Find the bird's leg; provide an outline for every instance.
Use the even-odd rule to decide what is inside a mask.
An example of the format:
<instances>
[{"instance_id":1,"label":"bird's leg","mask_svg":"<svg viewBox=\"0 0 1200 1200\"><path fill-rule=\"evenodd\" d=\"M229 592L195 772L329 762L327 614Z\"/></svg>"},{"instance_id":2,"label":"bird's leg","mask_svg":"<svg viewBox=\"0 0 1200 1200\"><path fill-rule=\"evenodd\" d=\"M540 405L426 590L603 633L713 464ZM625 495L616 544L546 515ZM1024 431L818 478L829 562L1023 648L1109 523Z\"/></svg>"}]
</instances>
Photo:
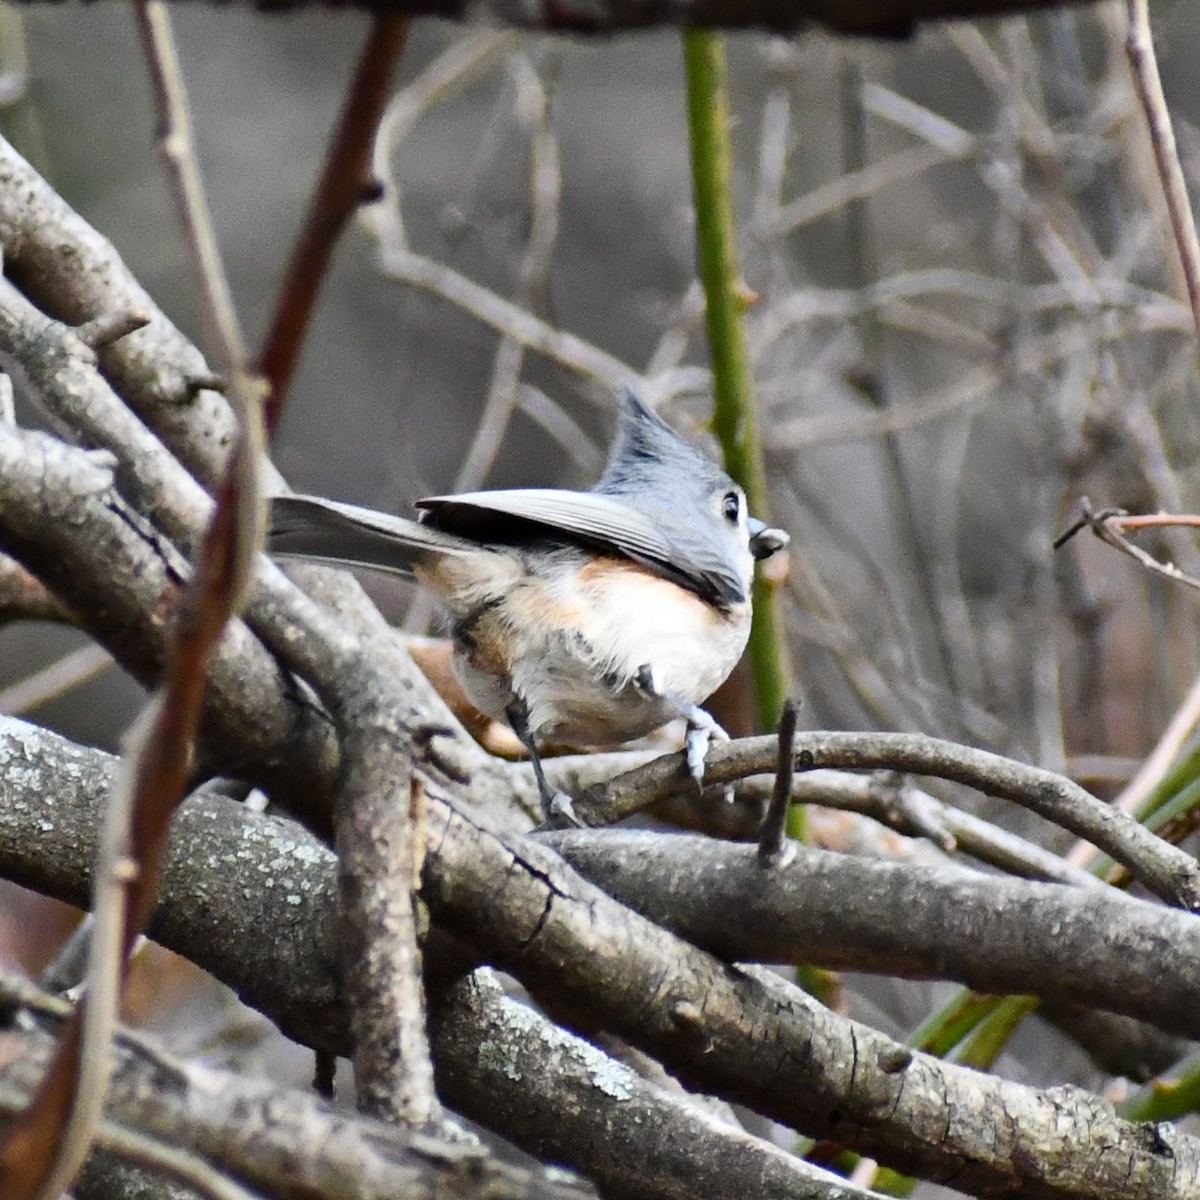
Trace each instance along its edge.
<instances>
[{"instance_id":1,"label":"bird's leg","mask_svg":"<svg viewBox=\"0 0 1200 1200\"><path fill-rule=\"evenodd\" d=\"M583 824L575 813L570 797L560 791L553 791L549 785L533 738L529 728L528 713L523 701L517 698L507 707L506 714L511 728L528 753L539 791L544 816L548 825L555 828L567 823L583 828Z\"/></svg>"},{"instance_id":2,"label":"bird's leg","mask_svg":"<svg viewBox=\"0 0 1200 1200\"><path fill-rule=\"evenodd\" d=\"M687 722L687 731L684 744L687 767L698 788L702 788L705 771L705 759L712 740L729 741L729 735L706 710L664 690L657 683L650 665L644 665L635 673L634 685L646 694L666 701L678 710ZM725 788L727 799L732 799L732 785Z\"/></svg>"}]
</instances>

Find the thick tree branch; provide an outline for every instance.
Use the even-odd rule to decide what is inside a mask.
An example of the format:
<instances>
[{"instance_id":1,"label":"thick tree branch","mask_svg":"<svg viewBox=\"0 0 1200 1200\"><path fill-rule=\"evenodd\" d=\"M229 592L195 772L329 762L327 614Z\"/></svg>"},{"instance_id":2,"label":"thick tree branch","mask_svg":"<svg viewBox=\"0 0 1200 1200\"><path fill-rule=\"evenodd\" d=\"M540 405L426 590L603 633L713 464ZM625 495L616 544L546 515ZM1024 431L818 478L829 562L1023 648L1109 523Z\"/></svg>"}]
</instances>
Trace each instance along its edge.
<instances>
[{"instance_id":1,"label":"thick tree branch","mask_svg":"<svg viewBox=\"0 0 1200 1200\"><path fill-rule=\"evenodd\" d=\"M680 1180L704 1178L720 1162L771 1185L765 1196L849 1198L859 1192L815 1178L804 1165L764 1143L713 1123L519 1005L497 999L475 1014L470 991L439 1001L439 1085L462 1110L536 1153L546 1128L532 1113L555 1112L564 1137L557 1157L617 1185L636 1175L642 1196L674 1196ZM275 1019L294 1038L347 1052L348 1014L336 995L338 937L335 926L336 873L332 855L288 824L258 816L224 799L200 794L180 810L153 933L161 941L195 958ZM22 819L0 823L0 874L15 874L26 883L75 902L85 899L91 830L97 822L115 760L19 722L0 724L0 779L18 782L13 762L21 762L20 785L0 788L4 811ZM653 1189L640 1165L640 1148L652 1149L673 1168ZM26 871L15 862L32 827L42 828L47 861L26 860ZM496 1105L501 1078L521 1092L521 1104ZM616 1158L605 1132L615 1120L627 1135ZM609 1109L591 1117L594 1103L605 1098ZM532 1022L543 1036L526 1045ZM47 822L55 824L56 839L43 829Z\"/></svg>"},{"instance_id":2,"label":"thick tree branch","mask_svg":"<svg viewBox=\"0 0 1200 1200\"><path fill-rule=\"evenodd\" d=\"M73 611L87 614L87 630L147 687L157 685L164 663L166 614L188 570L173 548L127 505L113 488L111 471L86 454L42 434L0 425L0 544L42 580ZM234 621L222 639L210 668L204 720L209 749L225 774L238 774L286 797L317 821L328 820L337 749L330 723L311 702L306 704L263 646L242 623Z\"/></svg>"},{"instance_id":3,"label":"thick tree branch","mask_svg":"<svg viewBox=\"0 0 1200 1200\"><path fill-rule=\"evenodd\" d=\"M766 971L733 969L616 905L604 893L578 878L547 850L522 839L505 840L471 824L449 807L430 806L424 892L434 918L514 973L553 1011L570 1010L573 1020L612 1030L658 1058L687 1081L817 1137L825 1137L913 1174L946 1182L980 1195L1117 1200L1183 1195L1200 1184L1200 1145L1153 1145L1094 1096L1064 1087L1048 1095L920 1055L863 1026L839 1019L805 993ZM1080 1148L1098 1135L1115 1154L1097 1156Z\"/></svg>"},{"instance_id":4,"label":"thick tree branch","mask_svg":"<svg viewBox=\"0 0 1200 1200\"><path fill-rule=\"evenodd\" d=\"M147 425L157 430L185 465L201 481L215 487L237 430L229 404L215 391L192 387L192 380L213 376L199 351L182 336L124 266L111 243L79 217L6 141L0 138L0 242L4 247L6 272L38 306L69 325L79 325L107 313L131 311L148 316L150 324L102 351L105 372Z\"/></svg>"},{"instance_id":5,"label":"thick tree branch","mask_svg":"<svg viewBox=\"0 0 1200 1200\"><path fill-rule=\"evenodd\" d=\"M917 1055L863 1026L840 1019L776 977L730 967L633 914L578 876L546 847L481 829L431 795L426 806L425 896L437 924L475 943L519 976L549 1006L568 1007L575 1020L619 1032L697 1084L814 1135L827 1137L915 1173L985 1196L1102 1200L1185 1200L1200 1186L1200 1146L1178 1134L1168 1143L1120 1120L1097 1098L1071 1088L1044 1093ZM328 852L291 826L250 813L216 795L188 802L181 811L152 934L208 967L296 1035L345 1052L347 1024L329 1004L335 952L328 922L334 863ZM79 901L92 827L81 813L72 820L55 783L59 754L103 777L106 756L75 750L54 736L8 720L0 726L15 739L14 766L0 758L0 781L13 790L0 809L7 821L0 846L0 869L12 878ZM280 929L261 976L248 962L264 928ZM306 1000L324 995L323 1019L314 1020ZM47 797L54 801L51 831L45 830ZM42 856L55 859L58 870L49 873Z\"/></svg>"},{"instance_id":6,"label":"thick tree branch","mask_svg":"<svg viewBox=\"0 0 1200 1200\"><path fill-rule=\"evenodd\" d=\"M336 786L340 948L344 983L352 1024L356 1086L359 1109L375 1116L420 1128L438 1117L427 1035L415 903L420 847L414 830L423 817L422 786L414 774L414 740L428 741L432 732L401 721L407 697L390 675L357 640L316 604L301 596L296 606L305 622L281 648L291 666L311 684L334 715L342 732L344 761Z\"/></svg>"},{"instance_id":7,"label":"thick tree branch","mask_svg":"<svg viewBox=\"0 0 1200 1200\"><path fill-rule=\"evenodd\" d=\"M234 1177L275 1197L403 1196L409 1198L494 1196L520 1200L577 1200L582 1192L544 1174L502 1164L466 1143L453 1144L333 1110L311 1093L177 1059L126 1033L114 1046L112 1087L107 1108L108 1128L101 1127L100 1144L116 1150L122 1143L112 1135L122 1129L134 1130L153 1141L222 1165ZM37 1082L54 1044L50 1036L34 1028L0 1031L0 1113L9 1114ZM0 999L11 1014L22 1011L23 989L0 983ZM48 1013L35 1001L25 1002L44 1019ZM345 1190L348 1179L356 1181L353 1193Z\"/></svg>"},{"instance_id":8,"label":"thick tree branch","mask_svg":"<svg viewBox=\"0 0 1200 1200\"><path fill-rule=\"evenodd\" d=\"M512 1110L507 1133L536 1156L581 1165L582 1159L606 1196L631 1198L723 1196L775 1200L863 1200L869 1194L713 1116L699 1104L684 1104L588 1043L563 1031L531 1008L506 997L490 971L482 970L459 982L439 1009L435 1047L441 1064L438 1077L448 1103L470 1118L490 1125L497 1105ZM631 1188L630 1153L638 1156L637 1181ZM489 1048L486 1055L476 1053L481 1041Z\"/></svg>"},{"instance_id":9,"label":"thick tree branch","mask_svg":"<svg viewBox=\"0 0 1200 1200\"><path fill-rule=\"evenodd\" d=\"M1200 1038L1200 955L1198 918L1127 897L1113 889L1084 889L1006 879L953 868L863 859L798 846L793 862L764 873L752 848L696 837L613 830L601 835L560 832L540 835L588 879L645 916L725 959L782 963L810 962L823 967L885 973L911 978L950 978L983 992L1023 992L1064 1003L1112 1010L1146 1020L1169 1032Z\"/></svg>"}]
</instances>

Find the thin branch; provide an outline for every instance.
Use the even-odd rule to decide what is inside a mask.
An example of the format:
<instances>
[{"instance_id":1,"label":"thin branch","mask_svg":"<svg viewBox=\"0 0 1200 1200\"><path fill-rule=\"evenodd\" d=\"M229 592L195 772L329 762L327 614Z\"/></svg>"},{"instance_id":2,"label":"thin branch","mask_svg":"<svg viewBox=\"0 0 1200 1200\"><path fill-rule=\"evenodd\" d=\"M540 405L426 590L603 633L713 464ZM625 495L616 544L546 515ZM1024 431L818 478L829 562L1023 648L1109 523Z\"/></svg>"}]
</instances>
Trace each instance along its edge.
<instances>
[{"instance_id":1,"label":"thin branch","mask_svg":"<svg viewBox=\"0 0 1200 1200\"><path fill-rule=\"evenodd\" d=\"M424 289L444 299L527 348L535 351L587 377L596 379L611 391L625 384L650 392L650 381L642 380L630 366L582 339L558 329L451 268L398 245L380 242L379 267L388 278ZM374 222L371 229L378 236L380 227ZM370 221L372 213L367 212L362 219Z\"/></svg>"},{"instance_id":2,"label":"thin branch","mask_svg":"<svg viewBox=\"0 0 1200 1200\"><path fill-rule=\"evenodd\" d=\"M1095 875L1070 865L1053 852L920 790L910 780L890 770L863 775L830 770L812 770L795 778L792 795L793 801L861 814L910 837L928 839L946 853L961 852L991 866L1022 877L1094 888L1103 886ZM751 799L767 790L766 779L752 778L739 785L738 795Z\"/></svg>"},{"instance_id":3,"label":"thin branch","mask_svg":"<svg viewBox=\"0 0 1200 1200\"><path fill-rule=\"evenodd\" d=\"M301 232L288 263L271 324L258 363L268 388L266 422L268 430L274 430L287 395L321 285L325 278L338 237L359 206L371 197L372 182L369 171L375 134L386 103L391 80L405 46L411 22L407 15L378 13L374 17Z\"/></svg>"},{"instance_id":4,"label":"thin branch","mask_svg":"<svg viewBox=\"0 0 1200 1200\"><path fill-rule=\"evenodd\" d=\"M102 647L92 644L88 644L59 658L48 666L0 690L0 714L21 714L60 697L94 678L113 664L112 656Z\"/></svg>"},{"instance_id":5,"label":"thin branch","mask_svg":"<svg viewBox=\"0 0 1200 1200\"><path fill-rule=\"evenodd\" d=\"M1078 247L1070 244L1048 216L1043 205L1024 188L1010 164L976 154L979 175L996 196L1005 211L1028 228L1045 262L1077 305L1084 311L1094 308L1097 298L1096 284L1081 258ZM979 141L959 126L925 107L877 84L870 84L863 89L863 102L867 111L902 128L951 157L970 158L979 148Z\"/></svg>"},{"instance_id":6,"label":"thin branch","mask_svg":"<svg viewBox=\"0 0 1200 1200\"><path fill-rule=\"evenodd\" d=\"M136 1164L146 1172L150 1172L156 1188L162 1190L162 1178L173 1181L186 1190L187 1200L196 1195L213 1200L262 1200L258 1194L240 1186L204 1159L149 1136L125 1128L109 1120L102 1120L97 1127L95 1148L112 1155L125 1164ZM95 1160L89 1157L71 1193L80 1200L88 1200L89 1194L85 1182ZM130 1176L126 1173L119 1177L124 1189L119 1195L136 1195L129 1187ZM173 1200L173 1193L168 1192L154 1200ZM145 1182L144 1174L138 1182Z\"/></svg>"},{"instance_id":7,"label":"thin branch","mask_svg":"<svg viewBox=\"0 0 1200 1200\"><path fill-rule=\"evenodd\" d=\"M1181 165L1179 159L1169 110L1163 90L1153 45L1147 0L1125 0L1128 22L1126 48L1135 87L1145 115L1178 253L1197 336L1200 337L1200 243Z\"/></svg>"},{"instance_id":8,"label":"thin branch","mask_svg":"<svg viewBox=\"0 0 1200 1200\"><path fill-rule=\"evenodd\" d=\"M1135 815L1160 784L1200 722L1200 676L1193 683L1151 752L1140 765L1135 775L1121 791L1114 802L1114 807ZM1064 858L1074 866L1085 867L1094 857L1094 848L1086 842L1078 842Z\"/></svg>"},{"instance_id":9,"label":"thin branch","mask_svg":"<svg viewBox=\"0 0 1200 1200\"><path fill-rule=\"evenodd\" d=\"M796 703L789 698L784 703L777 730L778 746L778 759L771 799L763 822L758 849L759 860L765 866L778 867L786 865L790 860L789 846L794 847L787 835L788 812L792 799L795 768L794 743L798 716Z\"/></svg>"},{"instance_id":10,"label":"thin branch","mask_svg":"<svg viewBox=\"0 0 1200 1200\"><path fill-rule=\"evenodd\" d=\"M134 332L147 326L150 322L149 316L139 311L118 311L103 314L75 327L75 333L84 343L95 350L100 350L110 345Z\"/></svg>"},{"instance_id":11,"label":"thin branch","mask_svg":"<svg viewBox=\"0 0 1200 1200\"><path fill-rule=\"evenodd\" d=\"M953 780L1018 804L1089 840L1125 865L1154 893L1191 911L1200 906L1200 871L1193 857L1156 837L1126 814L1114 810L1065 777L997 755L918 734L805 732L796 734L797 762L803 768L810 766L899 771ZM607 825L687 786L681 755L672 753L576 796L576 807L585 821ZM706 763L706 779L714 785L774 770L777 740L764 737L714 745Z\"/></svg>"},{"instance_id":12,"label":"thin branch","mask_svg":"<svg viewBox=\"0 0 1200 1200\"><path fill-rule=\"evenodd\" d=\"M35 578L19 563L7 555L0 554L0 625L22 620L43 621L72 625L76 624L74 616Z\"/></svg>"},{"instance_id":13,"label":"thin branch","mask_svg":"<svg viewBox=\"0 0 1200 1200\"><path fill-rule=\"evenodd\" d=\"M109 1052L129 954L154 905L171 816L188 783L200 726L208 664L225 627L244 598L261 533L259 469L263 443L261 400L246 371L244 350L215 241L192 148L186 99L166 11L160 0L138 0L139 25L159 104L161 146L171 167L202 290L230 380L240 428L214 515L177 613L161 691L138 720L131 735L125 772L118 778L106 814L94 885L94 927L89 947L88 992L64 1034L37 1093L0 1148L0 1177L14 1196L55 1200L75 1177L91 1145L108 1086Z\"/></svg>"},{"instance_id":14,"label":"thin branch","mask_svg":"<svg viewBox=\"0 0 1200 1200\"><path fill-rule=\"evenodd\" d=\"M524 56L516 56L514 70L517 74L518 110L528 112L525 122L530 128L529 192L531 197L529 231L520 267L516 302L525 308L544 288L552 263L557 238L561 187L561 176L557 140L549 118L550 99L538 74ZM517 401L526 348L510 335L504 335L495 352L491 379L479 422L455 478L454 491L473 491L483 485L500 448Z\"/></svg>"},{"instance_id":15,"label":"thin branch","mask_svg":"<svg viewBox=\"0 0 1200 1200\"><path fill-rule=\"evenodd\" d=\"M1094 510L1086 497L1080 500L1080 517L1054 541L1053 548L1057 550L1084 528L1088 528L1102 541L1125 554L1156 575L1200 592L1200 578L1187 574L1173 563L1159 560L1126 537L1126 531L1136 531L1143 528L1168 527L1200 527L1200 517L1189 515L1157 514L1148 516L1133 516L1121 510L1108 509Z\"/></svg>"},{"instance_id":16,"label":"thin branch","mask_svg":"<svg viewBox=\"0 0 1200 1200\"><path fill-rule=\"evenodd\" d=\"M157 0L138 0L137 9L139 30L154 91L159 125L159 147L167 166L194 259L195 273L204 286L209 313L225 365L236 369L247 360L243 340L212 224L193 142L189 107L167 9Z\"/></svg>"},{"instance_id":17,"label":"thin branch","mask_svg":"<svg viewBox=\"0 0 1200 1200\"><path fill-rule=\"evenodd\" d=\"M975 152L974 145L964 143L957 146L919 146L906 149L843 174L780 207L756 234L762 239L782 237L835 212L852 202L866 199L894 184L919 175L939 165L956 161Z\"/></svg>"}]
</instances>

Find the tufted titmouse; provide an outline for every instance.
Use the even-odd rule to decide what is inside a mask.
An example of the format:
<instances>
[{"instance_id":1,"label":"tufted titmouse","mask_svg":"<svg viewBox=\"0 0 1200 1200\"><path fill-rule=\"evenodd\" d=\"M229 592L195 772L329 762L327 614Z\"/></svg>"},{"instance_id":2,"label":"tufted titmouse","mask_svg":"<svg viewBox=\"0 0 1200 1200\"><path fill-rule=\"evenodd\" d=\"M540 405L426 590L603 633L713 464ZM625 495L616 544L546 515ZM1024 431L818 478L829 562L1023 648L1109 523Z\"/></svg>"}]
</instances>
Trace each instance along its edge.
<instances>
[{"instance_id":1,"label":"tufted titmouse","mask_svg":"<svg viewBox=\"0 0 1200 1200\"><path fill-rule=\"evenodd\" d=\"M274 556L369 568L416 578L445 601L452 625L455 672L471 700L488 716L508 723L529 752L547 817L573 817L568 799L549 788L536 750L540 740L585 747L632 740L681 715L688 720L686 746L688 769L700 784L709 740L728 736L699 704L725 680L743 653L750 629L753 564L788 545L788 535L748 515L743 491L723 470L687 443L627 389L621 393L621 425L602 476L589 492L537 488L487 491L422 499L418 521L313 497L289 495L272 500L268 551Z\"/></svg>"}]
</instances>

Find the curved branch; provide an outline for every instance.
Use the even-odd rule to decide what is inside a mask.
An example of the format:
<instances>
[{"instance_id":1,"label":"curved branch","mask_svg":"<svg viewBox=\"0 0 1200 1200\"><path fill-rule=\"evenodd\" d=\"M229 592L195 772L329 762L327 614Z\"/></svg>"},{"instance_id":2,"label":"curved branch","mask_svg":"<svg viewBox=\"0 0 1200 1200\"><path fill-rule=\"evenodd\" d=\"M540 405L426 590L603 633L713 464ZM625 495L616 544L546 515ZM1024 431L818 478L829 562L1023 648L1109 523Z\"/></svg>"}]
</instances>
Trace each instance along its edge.
<instances>
[{"instance_id":1,"label":"curved branch","mask_svg":"<svg viewBox=\"0 0 1200 1200\"><path fill-rule=\"evenodd\" d=\"M803 771L816 767L887 770L931 776L957 782L1020 805L1085 838L1123 864L1154 893L1189 910L1200 908L1200 868L1192 856L1161 840L1124 813L1114 810L1066 777L995 754L920 734L833 732L797 732L795 743L797 767ZM609 824L684 789L688 781L682 755L668 755L589 790L575 801L580 817L589 824ZM714 785L776 770L777 740L771 736L713 745L706 760L706 782Z\"/></svg>"}]
</instances>

